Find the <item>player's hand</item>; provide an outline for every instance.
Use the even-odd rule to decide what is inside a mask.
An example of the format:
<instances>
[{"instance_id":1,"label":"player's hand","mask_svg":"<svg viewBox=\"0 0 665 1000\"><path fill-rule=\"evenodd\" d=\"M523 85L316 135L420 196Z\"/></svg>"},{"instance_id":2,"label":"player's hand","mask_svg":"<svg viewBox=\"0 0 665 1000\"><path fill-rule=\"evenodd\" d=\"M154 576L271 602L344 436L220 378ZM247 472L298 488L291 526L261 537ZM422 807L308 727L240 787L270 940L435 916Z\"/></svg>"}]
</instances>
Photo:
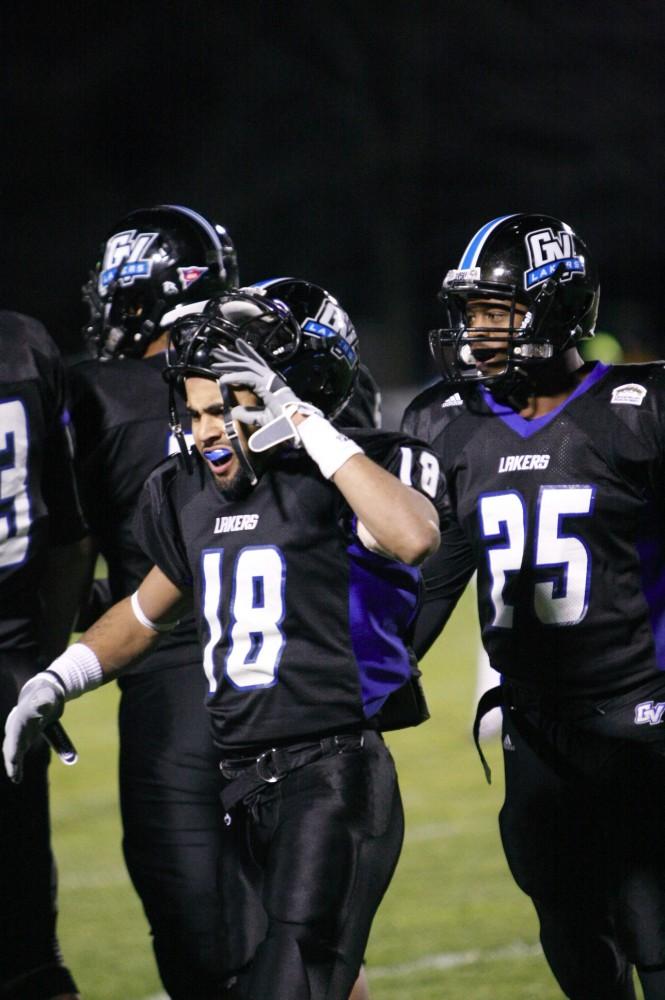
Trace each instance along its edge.
<instances>
[{"instance_id":1,"label":"player's hand","mask_svg":"<svg viewBox=\"0 0 665 1000\"><path fill-rule=\"evenodd\" d=\"M54 676L46 672L41 672L31 679L21 688L17 704L10 713L6 721L3 754L6 772L13 782L19 783L22 778L24 756L30 747L40 738L44 729L59 718L63 711L65 699L63 687Z\"/></svg>"},{"instance_id":2,"label":"player's hand","mask_svg":"<svg viewBox=\"0 0 665 1000\"><path fill-rule=\"evenodd\" d=\"M235 351L225 349L219 352L219 359L212 367L219 375L220 383L226 385L245 385L256 395L263 405L262 409L237 405L232 412L233 418L247 425L260 427L249 439L250 450L260 452L282 443L289 442L298 445L300 441L299 433L291 418L296 412L306 416L320 412L310 404L300 400L280 375L271 369L258 352L243 340L237 339Z\"/></svg>"},{"instance_id":3,"label":"player's hand","mask_svg":"<svg viewBox=\"0 0 665 1000\"><path fill-rule=\"evenodd\" d=\"M267 363L252 346L239 338L236 342L236 351L224 349L218 353L219 360L211 367L214 371L219 373L221 383L228 385L244 385L251 389L261 402L272 419L281 416L286 403L298 404L301 402L278 373L271 369ZM237 407L240 412L245 408Z\"/></svg>"}]
</instances>

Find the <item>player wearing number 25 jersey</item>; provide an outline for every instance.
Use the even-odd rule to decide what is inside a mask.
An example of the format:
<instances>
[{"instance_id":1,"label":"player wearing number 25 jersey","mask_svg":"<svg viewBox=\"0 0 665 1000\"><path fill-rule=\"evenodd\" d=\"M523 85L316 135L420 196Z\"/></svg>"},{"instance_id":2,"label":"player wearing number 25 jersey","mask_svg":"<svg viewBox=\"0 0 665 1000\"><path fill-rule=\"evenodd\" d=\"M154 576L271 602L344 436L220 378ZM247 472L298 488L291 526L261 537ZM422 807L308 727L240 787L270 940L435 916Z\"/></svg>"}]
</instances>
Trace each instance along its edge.
<instances>
[{"instance_id":1,"label":"player wearing number 25 jersey","mask_svg":"<svg viewBox=\"0 0 665 1000\"><path fill-rule=\"evenodd\" d=\"M427 600L418 626L417 645L421 653L440 630L474 569L478 575L478 609L484 645L503 684L481 700L479 715L496 704L503 705L506 800L501 815L501 833L511 872L537 908L544 952L566 996L580 1000L634 1000L631 966L636 965L647 1000L665 997L665 808L660 790L665 780L665 520L665 364L616 366L583 363L575 344L593 333L598 303L598 280L586 246L569 225L547 216L515 215L492 220L473 237L457 269L447 272L442 294L447 326L430 334L430 344L445 380L421 394L406 411L404 428L430 442L448 482L455 518L444 533L440 552L425 569Z\"/></svg>"},{"instance_id":2,"label":"player wearing number 25 jersey","mask_svg":"<svg viewBox=\"0 0 665 1000\"><path fill-rule=\"evenodd\" d=\"M608 366L598 362L585 368L583 380L562 406L541 418L525 419L504 403L496 401L488 388L478 387L464 403L443 399L438 385L427 391L411 406L404 424L435 448L455 495L456 525L461 548L458 568L468 576L477 566L479 614L484 642L495 670L531 689L559 695L606 696L660 677L665 665L665 594L660 584L665 554L665 526L656 510L665 481L665 365Z\"/></svg>"},{"instance_id":3,"label":"player wearing number 25 jersey","mask_svg":"<svg viewBox=\"0 0 665 1000\"><path fill-rule=\"evenodd\" d=\"M415 609L415 566L439 545L437 506L445 515L447 503L436 460L426 447L401 435L358 434L362 447L328 422L351 394L358 362L354 343L345 336L349 322L333 298L309 283L290 281L280 297L259 287L226 294L174 325L168 380L186 398L196 450L182 453L187 468L170 459L150 477L139 506L135 533L155 565L133 596L114 607L63 656L24 688L6 727L5 763L15 777L23 751L39 724L61 710L63 701L114 675L138 653L147 650L189 597L198 621L214 740L219 749L225 824L220 836L221 952L228 975L225 997L247 1000L272 996L295 1000L346 1000L356 979L372 920L399 857L404 822L394 766L379 733L383 711L412 678L408 641ZM327 309L298 321L289 304L297 293ZM415 489L371 459L375 458L414 483Z\"/></svg>"},{"instance_id":4,"label":"player wearing number 25 jersey","mask_svg":"<svg viewBox=\"0 0 665 1000\"><path fill-rule=\"evenodd\" d=\"M77 579L84 566L85 529L75 489L67 413L65 407L64 367L55 345L39 322L12 312L0 311L0 718L3 724L21 686L66 644L78 597ZM47 1000L77 996L73 978L63 962L56 935L55 869L50 844L48 781L49 749L41 738L26 757L24 786L18 790L3 773L0 782L0 995L8 1000Z\"/></svg>"}]
</instances>

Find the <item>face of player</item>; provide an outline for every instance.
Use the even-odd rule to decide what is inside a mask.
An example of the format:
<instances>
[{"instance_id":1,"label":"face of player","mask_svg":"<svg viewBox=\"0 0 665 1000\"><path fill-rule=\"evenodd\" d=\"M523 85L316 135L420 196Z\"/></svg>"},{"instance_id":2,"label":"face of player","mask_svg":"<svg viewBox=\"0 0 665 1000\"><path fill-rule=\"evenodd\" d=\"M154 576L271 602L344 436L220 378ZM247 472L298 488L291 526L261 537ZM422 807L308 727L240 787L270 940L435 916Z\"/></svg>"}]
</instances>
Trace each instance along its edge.
<instances>
[{"instance_id":1,"label":"face of player","mask_svg":"<svg viewBox=\"0 0 665 1000\"><path fill-rule=\"evenodd\" d=\"M232 447L225 429L224 420L225 407L219 388L215 380L202 378L187 378L185 382L186 388L187 410L191 418L194 443L210 471L217 486L230 499L237 499L245 493L249 479ZM246 388L233 387L234 405L257 406L257 397ZM247 452L247 439L253 428L234 422L243 449Z\"/></svg>"},{"instance_id":2,"label":"face of player","mask_svg":"<svg viewBox=\"0 0 665 1000\"><path fill-rule=\"evenodd\" d=\"M505 369L507 357L508 332L511 328L511 310L510 303L503 299L478 298L469 300L466 310L468 336L473 342L470 348L476 368L483 375L500 374ZM515 304L512 327L519 327L527 311L525 307Z\"/></svg>"}]
</instances>

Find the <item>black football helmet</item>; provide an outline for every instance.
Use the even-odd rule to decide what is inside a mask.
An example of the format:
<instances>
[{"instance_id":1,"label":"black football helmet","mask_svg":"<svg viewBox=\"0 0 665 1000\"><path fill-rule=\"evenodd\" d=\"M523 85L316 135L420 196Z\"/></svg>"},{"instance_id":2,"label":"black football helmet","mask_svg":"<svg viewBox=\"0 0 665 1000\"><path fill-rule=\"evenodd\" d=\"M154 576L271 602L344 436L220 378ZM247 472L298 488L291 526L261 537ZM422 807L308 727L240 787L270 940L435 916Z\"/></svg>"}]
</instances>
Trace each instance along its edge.
<instances>
[{"instance_id":1,"label":"black football helmet","mask_svg":"<svg viewBox=\"0 0 665 1000\"><path fill-rule=\"evenodd\" d=\"M322 288L304 280L284 278L266 281L210 299L201 314L185 316L175 323L171 331L166 379L180 386L184 376L216 377L211 367L220 348L234 349L236 339L240 338L250 344L287 383L300 398L318 407L325 415L333 417L343 408L352 393L358 369L357 334L348 316L335 298Z\"/></svg>"},{"instance_id":2,"label":"black football helmet","mask_svg":"<svg viewBox=\"0 0 665 1000\"><path fill-rule=\"evenodd\" d=\"M84 338L92 354L103 359L115 357L142 357L149 343L160 335L165 327L164 318L177 305L204 301L238 285L237 256L233 242L223 226L215 224L189 208L175 205L162 205L130 213L112 228L102 244L99 262L81 292L90 309L90 319L84 330Z\"/></svg>"},{"instance_id":3,"label":"black football helmet","mask_svg":"<svg viewBox=\"0 0 665 1000\"><path fill-rule=\"evenodd\" d=\"M460 386L482 382L496 386L523 381L537 367L585 338L593 336L598 310L599 282L595 267L582 240L568 224L551 216L536 214L514 214L491 220L474 235L467 247L457 268L446 273L439 297L445 309L445 326L429 333L430 350L445 380L451 385ZM509 315L507 327L475 327L471 333L467 317L467 303L481 299L496 300L505 305ZM501 351L499 368L492 366L491 374L483 373L474 353L478 356L483 348L488 355Z\"/></svg>"},{"instance_id":4,"label":"black football helmet","mask_svg":"<svg viewBox=\"0 0 665 1000\"><path fill-rule=\"evenodd\" d=\"M223 358L224 348L235 350L238 338L251 345L287 383L302 400L311 403L331 417L342 409L351 394L358 369L357 336L348 316L334 297L318 286L298 279L288 278L267 281L211 299L200 313L185 315L174 323L170 330L167 366L163 374L170 387L170 421L187 465L191 468L177 414L175 392L185 395L184 383L185 377L219 378L214 366ZM251 459L241 444L230 415L233 403L228 386L221 384L220 389L225 405L225 430L234 450L251 482L257 482Z\"/></svg>"},{"instance_id":5,"label":"black football helmet","mask_svg":"<svg viewBox=\"0 0 665 1000\"><path fill-rule=\"evenodd\" d=\"M315 405L328 417L335 417L346 404L353 391L359 370L358 336L349 316L335 297L318 285L299 279L286 277L266 280L253 285L249 290L271 299L277 308L286 307L297 322L301 332L300 341L290 357L281 359L274 365L289 385L300 398Z\"/></svg>"}]
</instances>

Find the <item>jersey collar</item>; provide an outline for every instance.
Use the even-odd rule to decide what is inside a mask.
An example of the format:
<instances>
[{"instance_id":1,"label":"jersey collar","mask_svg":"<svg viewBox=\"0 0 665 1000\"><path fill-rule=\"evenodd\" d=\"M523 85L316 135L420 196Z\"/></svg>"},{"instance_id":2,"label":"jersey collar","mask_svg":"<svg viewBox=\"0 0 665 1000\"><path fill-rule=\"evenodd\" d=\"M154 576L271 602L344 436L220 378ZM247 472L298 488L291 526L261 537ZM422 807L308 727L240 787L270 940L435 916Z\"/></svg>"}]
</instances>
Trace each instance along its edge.
<instances>
[{"instance_id":1,"label":"jersey collar","mask_svg":"<svg viewBox=\"0 0 665 1000\"><path fill-rule=\"evenodd\" d=\"M594 366L566 400L555 409L545 415L528 420L522 417L511 408L494 400L488 388L484 386L480 387L484 400L491 411L502 419L507 426L523 438L529 438L554 420L574 400L586 392L602 378L609 371L611 366L597 361Z\"/></svg>"}]
</instances>

